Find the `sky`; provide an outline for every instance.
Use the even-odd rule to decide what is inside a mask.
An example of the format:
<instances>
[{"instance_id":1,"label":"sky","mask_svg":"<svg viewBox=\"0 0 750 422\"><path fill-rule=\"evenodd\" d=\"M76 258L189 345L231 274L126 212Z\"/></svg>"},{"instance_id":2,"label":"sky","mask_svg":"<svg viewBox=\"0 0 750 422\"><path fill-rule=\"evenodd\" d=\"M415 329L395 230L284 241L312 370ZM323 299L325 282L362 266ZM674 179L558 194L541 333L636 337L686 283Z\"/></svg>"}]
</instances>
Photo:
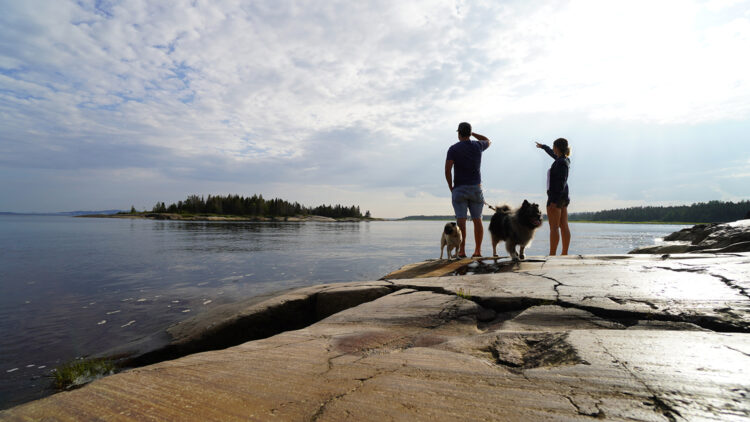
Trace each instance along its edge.
<instances>
[{"instance_id":1,"label":"sky","mask_svg":"<svg viewBox=\"0 0 750 422\"><path fill-rule=\"evenodd\" d=\"M142 1L0 0L0 211L25 212L150 208L158 201L175 202L193 194L261 194L306 204L355 204L381 218L453 213L444 171L446 150L455 142L458 122L466 121L493 142L482 158L483 189L488 203L519 205L524 199L545 204L546 172L553 161L533 144L566 137L572 148L570 178L571 212L638 206L750 199L750 1L723 0L535 1L490 1L396 0L301 2L282 0Z\"/></svg>"}]
</instances>

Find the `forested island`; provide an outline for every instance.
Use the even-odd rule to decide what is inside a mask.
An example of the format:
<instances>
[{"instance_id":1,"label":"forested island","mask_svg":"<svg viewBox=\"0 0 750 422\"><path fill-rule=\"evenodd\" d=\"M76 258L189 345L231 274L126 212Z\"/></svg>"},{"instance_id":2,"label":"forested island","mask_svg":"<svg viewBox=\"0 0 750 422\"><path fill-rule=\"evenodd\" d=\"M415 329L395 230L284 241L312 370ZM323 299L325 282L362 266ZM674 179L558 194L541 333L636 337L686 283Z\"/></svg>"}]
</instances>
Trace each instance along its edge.
<instances>
[{"instance_id":1,"label":"forested island","mask_svg":"<svg viewBox=\"0 0 750 422\"><path fill-rule=\"evenodd\" d=\"M726 201L712 201L681 206L655 206L637 207L589 212L570 213L568 221L587 222L657 223L720 223L734 221L750 217L750 200L736 202ZM443 220L448 221L456 218L452 215L439 215L431 216L420 215L404 217L400 220ZM492 216L491 211L483 216L483 220L489 220Z\"/></svg>"},{"instance_id":2,"label":"forested island","mask_svg":"<svg viewBox=\"0 0 750 422\"><path fill-rule=\"evenodd\" d=\"M177 220L203 220L258 221L348 221L375 220L368 209L363 215L359 206L329 205L321 205L314 207L305 206L297 202L291 202L278 198L266 199L260 194L246 197L237 195L210 195L206 196L190 195L184 201L180 200L167 206L165 202L157 202L151 210L139 212L133 206L129 212L119 212L115 214L108 214L86 215L82 217L139 218Z\"/></svg>"},{"instance_id":3,"label":"forested island","mask_svg":"<svg viewBox=\"0 0 750 422\"><path fill-rule=\"evenodd\" d=\"M750 200L736 202L726 201L711 201L682 206L657 206L637 207L589 212L570 213L569 221L616 222L633 222L686 223L718 223L734 221L746 218L750 210Z\"/></svg>"},{"instance_id":4,"label":"forested island","mask_svg":"<svg viewBox=\"0 0 750 422\"><path fill-rule=\"evenodd\" d=\"M371 218L370 211L362 214L359 206L325 205L314 207L307 207L296 202L292 203L279 198L267 200L261 195L256 194L251 197L245 197L237 195L215 196L210 195L206 197L195 195L188 196L185 201L179 201L166 206L164 202L158 202L150 212L157 213L202 214L248 216L284 217L314 215L335 218Z\"/></svg>"}]
</instances>

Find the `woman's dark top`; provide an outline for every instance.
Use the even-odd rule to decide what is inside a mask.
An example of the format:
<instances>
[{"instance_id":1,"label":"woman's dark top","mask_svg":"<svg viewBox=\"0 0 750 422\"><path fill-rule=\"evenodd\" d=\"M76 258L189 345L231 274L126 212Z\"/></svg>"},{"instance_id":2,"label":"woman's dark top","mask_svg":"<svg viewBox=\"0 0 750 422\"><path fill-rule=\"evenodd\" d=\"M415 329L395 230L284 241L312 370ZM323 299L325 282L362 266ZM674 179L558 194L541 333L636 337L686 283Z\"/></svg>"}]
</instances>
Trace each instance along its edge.
<instances>
[{"instance_id":1,"label":"woman's dark top","mask_svg":"<svg viewBox=\"0 0 750 422\"><path fill-rule=\"evenodd\" d=\"M554 203L560 208L567 205L570 201L567 181L569 172L570 160L564 156L558 157L554 154L553 149L546 145L541 145L545 152L555 160L548 172L548 204Z\"/></svg>"}]
</instances>

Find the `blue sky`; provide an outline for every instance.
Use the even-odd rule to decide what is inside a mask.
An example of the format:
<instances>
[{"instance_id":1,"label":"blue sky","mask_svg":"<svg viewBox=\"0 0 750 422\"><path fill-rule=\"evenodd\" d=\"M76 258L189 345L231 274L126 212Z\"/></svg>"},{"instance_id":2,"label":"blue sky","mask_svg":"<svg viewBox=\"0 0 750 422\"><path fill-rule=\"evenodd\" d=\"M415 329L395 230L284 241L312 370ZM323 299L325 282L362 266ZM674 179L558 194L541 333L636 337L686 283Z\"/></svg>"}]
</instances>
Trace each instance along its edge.
<instances>
[{"instance_id":1,"label":"blue sky","mask_svg":"<svg viewBox=\"0 0 750 422\"><path fill-rule=\"evenodd\" d=\"M174 202L192 194L261 194L314 205L322 203L357 204L379 217L453 213L443 172L446 150L455 140L457 123L467 121L494 142L483 158L483 184L488 202L517 204L526 199L542 203L550 159L533 145L566 136L572 146L571 211L750 198L750 21L750 1L719 0L699 1L353 1L302 2L288 1L0 1L0 211L59 211L79 209L150 208L158 201Z\"/></svg>"}]
</instances>

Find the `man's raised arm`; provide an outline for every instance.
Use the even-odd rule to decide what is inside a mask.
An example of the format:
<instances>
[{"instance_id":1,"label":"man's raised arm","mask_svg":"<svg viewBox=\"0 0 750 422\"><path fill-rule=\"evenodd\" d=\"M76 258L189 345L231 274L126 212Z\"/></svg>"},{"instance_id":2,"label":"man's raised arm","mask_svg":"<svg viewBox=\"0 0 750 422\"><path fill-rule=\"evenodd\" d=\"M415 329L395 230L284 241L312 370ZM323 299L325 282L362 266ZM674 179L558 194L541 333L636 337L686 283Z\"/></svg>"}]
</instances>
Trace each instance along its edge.
<instances>
[{"instance_id":1,"label":"man's raised arm","mask_svg":"<svg viewBox=\"0 0 750 422\"><path fill-rule=\"evenodd\" d=\"M491 144L491 142L487 137L477 133L472 132L472 136L474 136L477 140L481 141L485 141L487 142L487 146L488 148Z\"/></svg>"}]
</instances>

